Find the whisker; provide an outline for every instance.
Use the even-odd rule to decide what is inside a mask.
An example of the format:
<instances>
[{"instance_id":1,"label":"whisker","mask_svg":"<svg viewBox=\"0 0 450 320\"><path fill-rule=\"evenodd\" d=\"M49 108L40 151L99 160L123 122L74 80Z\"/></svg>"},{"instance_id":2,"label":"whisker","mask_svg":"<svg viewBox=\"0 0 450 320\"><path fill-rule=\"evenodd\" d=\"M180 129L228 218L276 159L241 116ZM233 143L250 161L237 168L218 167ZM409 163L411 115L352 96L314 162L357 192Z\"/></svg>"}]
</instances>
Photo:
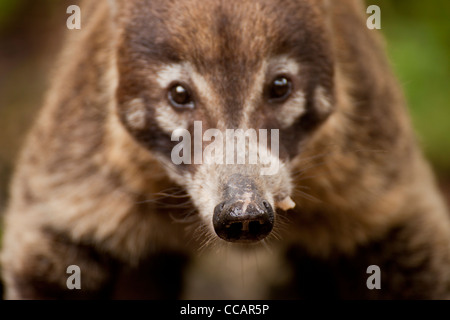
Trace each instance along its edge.
<instances>
[{"instance_id":1,"label":"whisker","mask_svg":"<svg viewBox=\"0 0 450 320\"><path fill-rule=\"evenodd\" d=\"M330 152L325 152L321 153L311 156L303 158L300 158L297 160L298 164L305 164L309 163L313 160L324 158L324 157L329 155L332 154L332 151L328 151ZM306 163L303 163L304 162Z\"/></svg>"},{"instance_id":2,"label":"whisker","mask_svg":"<svg viewBox=\"0 0 450 320\"><path fill-rule=\"evenodd\" d=\"M173 207L184 206L190 203L191 202L190 195L186 194L183 190L179 190L178 193L173 193L159 192L152 195L152 196L156 198L143 200L141 201L137 201L136 204L155 204L171 206ZM185 198L189 199L185 202L178 204L169 204L164 202L160 202L163 200L172 199L185 199ZM178 194L180 193L185 193L183 194Z\"/></svg>"},{"instance_id":3,"label":"whisker","mask_svg":"<svg viewBox=\"0 0 450 320\"><path fill-rule=\"evenodd\" d=\"M170 218L176 223L180 223L184 224L193 223L200 219L199 218L197 215L193 215L196 211L196 209L192 209L192 210L186 213L184 218L178 218L173 215L173 213L169 213Z\"/></svg>"},{"instance_id":4,"label":"whisker","mask_svg":"<svg viewBox=\"0 0 450 320\"><path fill-rule=\"evenodd\" d=\"M304 181L310 179L321 177L325 176L323 175L325 174L315 174L317 175L306 176L304 177L300 176L296 178L296 181L299 182ZM299 187L306 187L304 186L296 186Z\"/></svg>"},{"instance_id":5,"label":"whisker","mask_svg":"<svg viewBox=\"0 0 450 320\"><path fill-rule=\"evenodd\" d=\"M296 188L298 188L306 190L310 190L311 188L307 186L305 186L299 185L301 186L296 186Z\"/></svg>"},{"instance_id":6,"label":"whisker","mask_svg":"<svg viewBox=\"0 0 450 320\"><path fill-rule=\"evenodd\" d=\"M314 169L318 167L322 166L327 162L323 161L322 162L316 163L307 167L303 168L300 169L300 170L293 173L292 176L295 178L301 177L304 174L309 170Z\"/></svg>"},{"instance_id":7,"label":"whisker","mask_svg":"<svg viewBox=\"0 0 450 320\"><path fill-rule=\"evenodd\" d=\"M295 188L294 193L297 195L307 200L318 203L322 203L322 200L318 199L318 198L311 195L303 191L296 189Z\"/></svg>"},{"instance_id":8,"label":"whisker","mask_svg":"<svg viewBox=\"0 0 450 320\"><path fill-rule=\"evenodd\" d=\"M266 239L265 239L261 240L262 247L263 246L266 250L268 252L271 254L273 254L273 251L271 247L270 249L270 247L266 241Z\"/></svg>"},{"instance_id":9,"label":"whisker","mask_svg":"<svg viewBox=\"0 0 450 320\"><path fill-rule=\"evenodd\" d=\"M153 194L156 196L166 197L180 199L190 197L190 195L188 194L184 194L180 195L174 194L164 193L160 192L160 193Z\"/></svg>"}]
</instances>

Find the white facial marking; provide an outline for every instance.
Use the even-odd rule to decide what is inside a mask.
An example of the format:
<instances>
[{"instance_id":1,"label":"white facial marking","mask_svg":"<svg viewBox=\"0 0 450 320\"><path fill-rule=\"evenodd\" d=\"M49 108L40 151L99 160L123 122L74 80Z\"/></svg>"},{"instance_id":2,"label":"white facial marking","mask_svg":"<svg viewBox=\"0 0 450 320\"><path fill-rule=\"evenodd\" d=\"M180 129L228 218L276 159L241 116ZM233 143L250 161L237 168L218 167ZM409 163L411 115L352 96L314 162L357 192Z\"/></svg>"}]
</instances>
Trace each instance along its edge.
<instances>
[{"instance_id":1,"label":"white facial marking","mask_svg":"<svg viewBox=\"0 0 450 320\"><path fill-rule=\"evenodd\" d=\"M288 127L294 123L305 111L305 103L306 101L304 92L298 90L292 97L285 102L277 114L277 119L280 123L280 125L284 128ZM272 59L270 63L271 68L270 72L274 75L290 75L298 75L300 68L299 63L293 59L285 55L281 55Z\"/></svg>"},{"instance_id":2,"label":"white facial marking","mask_svg":"<svg viewBox=\"0 0 450 320\"><path fill-rule=\"evenodd\" d=\"M295 75L299 73L300 69L298 62L291 58L285 55L281 55L270 60L269 67L272 74L293 74Z\"/></svg>"},{"instance_id":3,"label":"white facial marking","mask_svg":"<svg viewBox=\"0 0 450 320\"><path fill-rule=\"evenodd\" d=\"M156 106L155 113L155 118L157 122L161 129L170 134L174 131L178 129L188 129L188 119L184 116L182 114L178 114L171 106L164 102Z\"/></svg>"},{"instance_id":4,"label":"white facial marking","mask_svg":"<svg viewBox=\"0 0 450 320\"><path fill-rule=\"evenodd\" d=\"M262 96L264 85L266 81L271 81L274 79L266 79L267 73L272 77L280 75L296 75L300 72L300 67L297 61L285 55L281 55L264 62L257 73L250 92L250 95L247 100L248 102L244 109L243 120L240 127L251 128L252 118L257 107L258 100L257 98ZM303 92L299 92L286 102L276 116L283 128L287 127L293 124L297 118L301 116L305 111L305 97Z\"/></svg>"},{"instance_id":5,"label":"white facial marking","mask_svg":"<svg viewBox=\"0 0 450 320\"><path fill-rule=\"evenodd\" d=\"M146 122L146 117L147 113L145 109L145 105L142 99L138 98L137 98L130 101L126 112L126 120L131 127L138 130L142 130L145 129L147 121Z\"/></svg>"},{"instance_id":6,"label":"white facial marking","mask_svg":"<svg viewBox=\"0 0 450 320\"><path fill-rule=\"evenodd\" d=\"M329 98L328 98L324 88L320 86L316 88L315 93L315 98L316 106L319 112L322 113L327 113L331 110L332 106Z\"/></svg>"},{"instance_id":7,"label":"white facial marking","mask_svg":"<svg viewBox=\"0 0 450 320\"><path fill-rule=\"evenodd\" d=\"M220 113L220 111L217 107L219 99L214 93L214 91L206 79L202 75L195 71L194 67L189 62L184 62L179 64L170 64L163 67L158 71L156 79L161 89L169 89L169 86L173 83L180 82L190 84L192 85L191 90L195 90L198 96L203 99L205 108L216 118L219 119L223 118ZM171 130L172 131L178 128L188 128L188 123L186 115L180 114L173 110L171 106L167 103L167 107L159 106L156 111L156 117L161 126L167 131Z\"/></svg>"},{"instance_id":8,"label":"white facial marking","mask_svg":"<svg viewBox=\"0 0 450 320\"><path fill-rule=\"evenodd\" d=\"M159 104L155 106L155 118L159 126L166 132L170 134L177 129L187 129L188 125L188 119L185 115L177 113L172 107L166 99ZM189 79L189 74L188 70L191 68L189 63L182 63L180 64L172 64L166 65L159 70L156 77L157 82L161 88L161 90L169 89L170 85L175 82L187 82Z\"/></svg>"},{"instance_id":9,"label":"white facial marking","mask_svg":"<svg viewBox=\"0 0 450 320\"><path fill-rule=\"evenodd\" d=\"M301 116L306 112L306 101L304 92L298 91L287 101L282 105L279 111L276 115L277 119L282 127L282 128L286 128L290 126Z\"/></svg>"},{"instance_id":10,"label":"white facial marking","mask_svg":"<svg viewBox=\"0 0 450 320\"><path fill-rule=\"evenodd\" d=\"M161 88L164 89L168 87L172 82L177 81L183 81L187 80L187 75L185 71L184 70L184 65L186 64L171 64L164 66L162 69L157 72L157 76L156 79Z\"/></svg>"},{"instance_id":11,"label":"white facial marking","mask_svg":"<svg viewBox=\"0 0 450 320\"><path fill-rule=\"evenodd\" d=\"M213 102L215 97L213 95L213 91L209 84L203 76L191 69L190 71L192 80L197 90L201 96L209 102Z\"/></svg>"},{"instance_id":12,"label":"white facial marking","mask_svg":"<svg viewBox=\"0 0 450 320\"><path fill-rule=\"evenodd\" d=\"M189 83L190 81L195 87L191 89L195 88L201 97L205 99L208 104L215 102L217 105L217 97L214 96L212 88L203 76L194 70L193 66L189 62L185 62L180 64L171 64L164 67L157 73L157 81L162 89L166 88L172 83L178 81L185 82ZM217 110L216 106L211 108L212 111Z\"/></svg>"}]
</instances>

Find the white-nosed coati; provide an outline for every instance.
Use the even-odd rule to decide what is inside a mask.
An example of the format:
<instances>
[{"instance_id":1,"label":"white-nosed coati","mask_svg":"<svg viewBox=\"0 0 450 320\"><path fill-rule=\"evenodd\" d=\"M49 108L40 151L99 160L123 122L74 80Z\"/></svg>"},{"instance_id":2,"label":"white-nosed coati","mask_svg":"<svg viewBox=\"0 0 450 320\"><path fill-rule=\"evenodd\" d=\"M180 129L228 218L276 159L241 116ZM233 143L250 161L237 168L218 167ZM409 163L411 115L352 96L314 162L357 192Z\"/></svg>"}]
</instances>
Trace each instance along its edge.
<instances>
[{"instance_id":1,"label":"white-nosed coati","mask_svg":"<svg viewBox=\"0 0 450 320\"><path fill-rule=\"evenodd\" d=\"M253 1L217 0L178 0L85 1L81 5L83 21L81 32L72 30L47 100L23 150L12 185L1 258L7 299L128 297L163 298L187 297L262 298L450 298L450 221L427 164L416 143L402 96L393 77L377 32L365 28L365 9L360 1L272 0ZM170 156L176 143L170 138L177 128L194 134L194 121L201 121L203 129L279 129L278 173L274 175L260 175L260 164L174 164ZM366 285L369 265L379 265L381 272L381 290L369 290ZM82 290L69 290L66 284L70 264L81 268ZM257 269L242 267L241 274L232 274L233 267L255 252L262 255ZM229 286L235 278L250 278L243 289L231 286L219 290L221 276ZM214 268L195 262L201 255L208 256ZM195 266L208 272L195 272ZM206 292L194 293L201 286Z\"/></svg>"}]
</instances>

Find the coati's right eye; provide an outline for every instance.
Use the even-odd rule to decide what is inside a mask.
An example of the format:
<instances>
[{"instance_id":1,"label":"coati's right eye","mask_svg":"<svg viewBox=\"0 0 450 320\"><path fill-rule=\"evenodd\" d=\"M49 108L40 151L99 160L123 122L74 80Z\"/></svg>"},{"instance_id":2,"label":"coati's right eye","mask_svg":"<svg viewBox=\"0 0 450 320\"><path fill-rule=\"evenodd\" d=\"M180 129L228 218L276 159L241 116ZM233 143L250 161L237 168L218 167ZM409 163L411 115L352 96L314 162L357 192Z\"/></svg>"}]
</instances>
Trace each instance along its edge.
<instances>
[{"instance_id":1,"label":"coati's right eye","mask_svg":"<svg viewBox=\"0 0 450 320\"><path fill-rule=\"evenodd\" d=\"M180 84L174 84L176 85L172 86L168 93L168 97L169 101L173 107L178 108L190 108L190 109L194 108L194 103L190 93L188 89L182 85Z\"/></svg>"},{"instance_id":2,"label":"coati's right eye","mask_svg":"<svg viewBox=\"0 0 450 320\"><path fill-rule=\"evenodd\" d=\"M272 101L277 102L281 102L287 99L290 95L292 91L292 82L286 77L282 76L278 76L278 77L274 79L270 86L269 91L269 99Z\"/></svg>"}]
</instances>

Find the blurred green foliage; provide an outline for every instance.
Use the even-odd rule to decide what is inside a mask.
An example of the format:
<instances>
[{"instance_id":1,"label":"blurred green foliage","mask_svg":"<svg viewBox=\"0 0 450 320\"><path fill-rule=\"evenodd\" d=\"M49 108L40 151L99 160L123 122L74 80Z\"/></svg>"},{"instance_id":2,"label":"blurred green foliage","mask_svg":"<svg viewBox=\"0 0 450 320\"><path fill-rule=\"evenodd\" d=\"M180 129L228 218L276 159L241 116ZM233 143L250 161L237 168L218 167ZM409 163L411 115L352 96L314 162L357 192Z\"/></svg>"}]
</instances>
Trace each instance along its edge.
<instances>
[{"instance_id":1,"label":"blurred green foliage","mask_svg":"<svg viewBox=\"0 0 450 320\"><path fill-rule=\"evenodd\" d=\"M12 17L14 17L14 14L20 4L21 1L0 0L0 28L4 25L9 22Z\"/></svg>"},{"instance_id":2,"label":"blurred green foliage","mask_svg":"<svg viewBox=\"0 0 450 320\"><path fill-rule=\"evenodd\" d=\"M394 69L404 90L410 108L414 126L427 155L441 174L450 175L450 1L446 0L423 1L419 0L376 0L367 2L367 4L377 4L381 9L382 31L387 40L387 49Z\"/></svg>"},{"instance_id":3,"label":"blurred green foliage","mask_svg":"<svg viewBox=\"0 0 450 320\"><path fill-rule=\"evenodd\" d=\"M33 11L39 6L38 13L44 13L43 19L49 18L48 13L54 11L54 9L58 8L63 0L0 0L0 34L3 32L9 32L13 28L17 28L21 29L24 25L26 29L30 25L28 20L31 16L33 20L36 20L36 16ZM78 2L80 0L74 0L74 2ZM36 21L31 21L32 23L36 23Z\"/></svg>"}]
</instances>

